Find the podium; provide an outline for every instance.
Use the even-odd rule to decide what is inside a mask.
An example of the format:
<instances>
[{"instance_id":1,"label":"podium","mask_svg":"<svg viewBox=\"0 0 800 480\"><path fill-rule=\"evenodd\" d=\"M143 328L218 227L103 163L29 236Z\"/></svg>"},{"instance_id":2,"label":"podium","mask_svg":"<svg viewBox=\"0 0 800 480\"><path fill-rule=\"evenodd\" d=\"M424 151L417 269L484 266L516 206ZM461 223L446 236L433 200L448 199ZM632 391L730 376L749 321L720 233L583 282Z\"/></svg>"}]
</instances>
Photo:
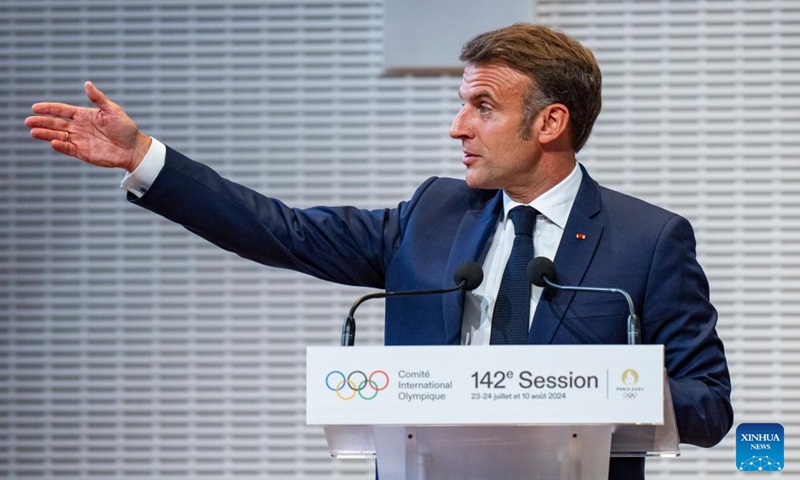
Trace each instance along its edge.
<instances>
[{"instance_id":1,"label":"podium","mask_svg":"<svg viewBox=\"0 0 800 480\"><path fill-rule=\"evenodd\" d=\"M331 455L340 458L376 458L380 480L564 479L607 480L610 456L679 456L679 441L663 360L663 345L618 346L614 345L569 346L565 345L522 346L351 347L307 347L307 424L323 427Z\"/></svg>"}]
</instances>

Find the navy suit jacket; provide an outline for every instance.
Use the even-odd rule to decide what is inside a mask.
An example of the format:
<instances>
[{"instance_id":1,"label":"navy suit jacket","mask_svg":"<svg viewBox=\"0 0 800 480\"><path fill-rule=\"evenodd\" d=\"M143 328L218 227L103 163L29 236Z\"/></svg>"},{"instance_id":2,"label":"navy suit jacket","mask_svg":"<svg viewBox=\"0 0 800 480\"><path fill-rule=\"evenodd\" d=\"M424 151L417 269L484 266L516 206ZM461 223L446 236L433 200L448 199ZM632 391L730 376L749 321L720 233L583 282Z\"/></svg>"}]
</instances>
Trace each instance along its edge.
<instances>
[{"instance_id":1,"label":"navy suit jacket","mask_svg":"<svg viewBox=\"0 0 800 480\"><path fill-rule=\"evenodd\" d=\"M495 190L473 190L462 180L431 178L421 185L411 199L391 209L365 210L349 207L320 207L298 210L220 177L216 172L168 148L165 166L147 193L135 202L182 225L223 248L267 265L291 269L333 282L392 290L440 288L453 286L453 271L459 263L469 260L481 262L502 210L502 192ZM694 232L686 219L642 201L600 186L585 172L554 261L563 284L621 288L630 293L642 322L642 342L665 345L665 358L681 442L707 447L718 443L730 429L734 417L730 403L730 381L722 344L715 331L716 311L710 303L707 279L696 259ZM547 291L537 306L528 338L529 344L626 344L627 302L615 296ZM386 304L385 341L386 345L456 345L460 344L464 293L458 294L389 299ZM612 459L610 478L643 479L643 459Z\"/></svg>"}]
</instances>

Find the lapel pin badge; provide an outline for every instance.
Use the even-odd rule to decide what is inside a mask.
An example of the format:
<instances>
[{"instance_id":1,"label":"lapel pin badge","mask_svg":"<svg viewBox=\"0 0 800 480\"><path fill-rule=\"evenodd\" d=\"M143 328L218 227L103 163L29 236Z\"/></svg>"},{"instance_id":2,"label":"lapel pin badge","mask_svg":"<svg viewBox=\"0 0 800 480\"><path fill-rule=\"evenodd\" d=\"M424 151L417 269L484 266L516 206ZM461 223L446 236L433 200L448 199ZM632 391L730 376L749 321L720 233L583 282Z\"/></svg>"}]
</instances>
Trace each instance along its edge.
<instances>
[{"instance_id":1,"label":"lapel pin badge","mask_svg":"<svg viewBox=\"0 0 800 480\"><path fill-rule=\"evenodd\" d=\"M586 235L582 233L577 233L576 235L576 239L580 240L584 240L586 239Z\"/></svg>"}]
</instances>

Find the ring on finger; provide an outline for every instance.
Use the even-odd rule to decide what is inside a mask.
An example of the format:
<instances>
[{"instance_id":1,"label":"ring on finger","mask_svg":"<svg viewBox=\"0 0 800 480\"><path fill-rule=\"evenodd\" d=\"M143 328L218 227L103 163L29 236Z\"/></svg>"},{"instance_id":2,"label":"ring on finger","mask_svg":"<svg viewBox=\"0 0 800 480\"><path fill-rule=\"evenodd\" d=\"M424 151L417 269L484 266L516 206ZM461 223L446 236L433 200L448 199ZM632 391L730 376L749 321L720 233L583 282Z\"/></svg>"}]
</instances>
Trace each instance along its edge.
<instances>
[{"instance_id":1,"label":"ring on finger","mask_svg":"<svg viewBox=\"0 0 800 480\"><path fill-rule=\"evenodd\" d=\"M65 143L69 143L71 137L69 132L67 130L66 135L66 139L64 141Z\"/></svg>"}]
</instances>

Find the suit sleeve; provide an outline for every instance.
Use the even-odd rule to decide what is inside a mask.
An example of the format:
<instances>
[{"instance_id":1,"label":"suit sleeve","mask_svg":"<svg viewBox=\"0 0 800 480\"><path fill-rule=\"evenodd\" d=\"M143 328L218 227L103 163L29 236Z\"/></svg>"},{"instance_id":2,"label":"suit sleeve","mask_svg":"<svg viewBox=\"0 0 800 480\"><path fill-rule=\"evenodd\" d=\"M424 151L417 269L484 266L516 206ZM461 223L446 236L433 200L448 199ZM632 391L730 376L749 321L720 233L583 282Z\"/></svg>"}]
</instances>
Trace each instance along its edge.
<instances>
[{"instance_id":1,"label":"suit sleeve","mask_svg":"<svg viewBox=\"0 0 800 480\"><path fill-rule=\"evenodd\" d=\"M708 281L696 259L694 233L688 221L678 216L673 216L666 224L659 238L654 253L647 286L643 315L644 320L643 332L645 343L665 344L665 361L681 442L706 447L716 445L727 433L733 424L733 412L730 402L731 383L722 343L716 332L717 312L710 302Z\"/></svg>"},{"instance_id":2,"label":"suit sleeve","mask_svg":"<svg viewBox=\"0 0 800 480\"><path fill-rule=\"evenodd\" d=\"M434 178L422 185L413 199L399 204L397 208L370 211L351 207L318 207L307 209L290 208L278 200L264 196L248 188L223 178L209 167L193 161L168 147L164 167L147 193L139 199L129 194L129 200L182 225L189 230L222 248L265 265L295 270L326 280L344 284L384 288L385 269L402 239L405 225L417 199Z\"/></svg>"}]
</instances>

